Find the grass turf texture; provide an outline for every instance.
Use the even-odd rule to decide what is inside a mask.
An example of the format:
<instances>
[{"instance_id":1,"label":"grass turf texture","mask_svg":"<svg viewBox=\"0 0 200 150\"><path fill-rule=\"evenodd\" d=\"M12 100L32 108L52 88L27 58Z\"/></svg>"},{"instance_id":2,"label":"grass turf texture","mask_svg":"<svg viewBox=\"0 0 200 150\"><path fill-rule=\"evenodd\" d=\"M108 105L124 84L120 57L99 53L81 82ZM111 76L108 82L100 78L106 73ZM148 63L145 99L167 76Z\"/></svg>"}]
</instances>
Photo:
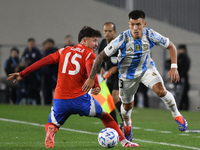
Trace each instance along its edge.
<instances>
[{"instance_id":1,"label":"grass turf texture","mask_svg":"<svg viewBox=\"0 0 200 150\"><path fill-rule=\"evenodd\" d=\"M134 142L138 143L140 147L135 149L154 150L169 150L200 149L200 133L190 133L180 132L176 123L172 117L170 111L157 109L144 109L134 108L132 113L133 127L139 127L139 129L133 129L134 138ZM7 105L0 105L0 118L12 119L13 120L23 121L40 124L36 126L28 124L15 123L11 122L5 121L0 120L0 149L3 150L11 149L16 150L33 150L31 149L39 150L46 149L44 143L46 133L43 126L41 125L45 125L47 121L51 106L29 106ZM64 149L83 150L104 149L99 144L97 140L98 134L100 130L104 127L100 120L96 118L88 117L81 117L78 115L72 115L65 123L62 127L69 130L60 130L55 134L55 139L54 150L60 150ZM181 111L182 115L187 119L189 125L188 129L200 129L200 112L193 112ZM71 129L84 131L91 132L91 134L86 133L82 133L70 130ZM118 150L123 148L120 143L112 149ZM119 123L121 121L118 115ZM174 146L173 144L178 145ZM150 130L147 129L154 129Z\"/></svg>"}]
</instances>

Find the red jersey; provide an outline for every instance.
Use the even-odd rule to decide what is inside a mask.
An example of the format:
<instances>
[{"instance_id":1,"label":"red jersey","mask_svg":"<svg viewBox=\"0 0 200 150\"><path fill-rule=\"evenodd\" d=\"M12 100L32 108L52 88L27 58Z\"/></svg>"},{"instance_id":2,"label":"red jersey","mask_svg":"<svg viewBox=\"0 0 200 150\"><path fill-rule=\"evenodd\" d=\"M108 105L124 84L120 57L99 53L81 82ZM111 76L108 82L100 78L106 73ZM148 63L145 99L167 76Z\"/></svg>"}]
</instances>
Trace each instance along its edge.
<instances>
[{"instance_id":1,"label":"red jersey","mask_svg":"<svg viewBox=\"0 0 200 150\"><path fill-rule=\"evenodd\" d=\"M82 95L86 93L82 90L82 86L88 77L87 71L86 67L93 64L96 57L96 55L92 50L85 46L80 44L76 44L78 45L72 47L68 46L69 47L59 49L58 51L52 54L49 54L52 56L55 61L55 63L59 63L58 75L57 84L56 86L54 98L57 99L72 99Z\"/></svg>"}]
</instances>

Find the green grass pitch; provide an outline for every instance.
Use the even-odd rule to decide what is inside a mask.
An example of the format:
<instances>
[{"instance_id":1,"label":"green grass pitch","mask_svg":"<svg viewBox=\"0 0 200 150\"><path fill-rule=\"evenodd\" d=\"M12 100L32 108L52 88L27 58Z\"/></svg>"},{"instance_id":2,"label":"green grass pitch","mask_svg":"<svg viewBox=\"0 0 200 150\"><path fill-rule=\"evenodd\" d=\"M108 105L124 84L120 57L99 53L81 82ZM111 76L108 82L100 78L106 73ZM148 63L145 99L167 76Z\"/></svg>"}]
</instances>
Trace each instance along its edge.
<instances>
[{"instance_id":1,"label":"green grass pitch","mask_svg":"<svg viewBox=\"0 0 200 150\"><path fill-rule=\"evenodd\" d=\"M176 123L172 117L170 111L166 110L154 109L134 108L132 112L134 142L138 143L141 146L138 148L133 148L139 150L177 150L200 149L200 133L192 133L180 132ZM50 112L51 106L28 106L8 105L4 105L0 104L0 150L41 150L46 149L44 143L45 137L45 133L44 126L48 120L48 116ZM58 150L65 150L63 149L72 150L92 150L105 149L100 146L97 140L98 132L104 127L100 120L96 118L88 117L81 117L78 115L72 115L65 123L59 131L55 134L55 143L53 149ZM181 111L182 115L186 118L189 124L188 129L200 129L200 112L193 112ZM118 150L124 149L120 143L112 149ZM121 123L121 121L118 115L118 119Z\"/></svg>"}]
</instances>

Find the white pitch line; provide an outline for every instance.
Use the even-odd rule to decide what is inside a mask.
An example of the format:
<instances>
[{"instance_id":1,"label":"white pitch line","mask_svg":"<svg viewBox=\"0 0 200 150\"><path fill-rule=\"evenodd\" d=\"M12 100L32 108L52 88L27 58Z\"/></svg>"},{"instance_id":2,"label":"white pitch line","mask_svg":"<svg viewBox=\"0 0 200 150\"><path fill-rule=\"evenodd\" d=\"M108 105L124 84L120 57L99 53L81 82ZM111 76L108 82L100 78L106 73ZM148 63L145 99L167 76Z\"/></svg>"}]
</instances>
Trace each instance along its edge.
<instances>
[{"instance_id":1,"label":"white pitch line","mask_svg":"<svg viewBox=\"0 0 200 150\"><path fill-rule=\"evenodd\" d=\"M189 134L180 134L178 135L185 136L189 136Z\"/></svg>"},{"instance_id":2,"label":"white pitch line","mask_svg":"<svg viewBox=\"0 0 200 150\"><path fill-rule=\"evenodd\" d=\"M200 148L196 147L185 146L183 145L173 144L161 142L157 142L149 141L145 140L137 139L134 138L135 142L136 141L147 143L155 144L164 145L176 147L186 148L189 149L200 150ZM36 123L33 123L24 121L14 120L10 119L0 118L0 121L14 122L15 123L26 124L36 126L44 127L45 125L40 124ZM59 128L62 130L72 131L82 133L90 134L94 135L98 135L98 133L89 132L87 131L78 130L66 128Z\"/></svg>"},{"instance_id":3,"label":"white pitch line","mask_svg":"<svg viewBox=\"0 0 200 150\"><path fill-rule=\"evenodd\" d=\"M145 131L157 131L154 129L142 129Z\"/></svg>"},{"instance_id":4,"label":"white pitch line","mask_svg":"<svg viewBox=\"0 0 200 150\"><path fill-rule=\"evenodd\" d=\"M132 129L143 129L140 127L132 127Z\"/></svg>"},{"instance_id":5,"label":"white pitch line","mask_svg":"<svg viewBox=\"0 0 200 150\"><path fill-rule=\"evenodd\" d=\"M173 133L170 131L158 131L161 133Z\"/></svg>"}]
</instances>

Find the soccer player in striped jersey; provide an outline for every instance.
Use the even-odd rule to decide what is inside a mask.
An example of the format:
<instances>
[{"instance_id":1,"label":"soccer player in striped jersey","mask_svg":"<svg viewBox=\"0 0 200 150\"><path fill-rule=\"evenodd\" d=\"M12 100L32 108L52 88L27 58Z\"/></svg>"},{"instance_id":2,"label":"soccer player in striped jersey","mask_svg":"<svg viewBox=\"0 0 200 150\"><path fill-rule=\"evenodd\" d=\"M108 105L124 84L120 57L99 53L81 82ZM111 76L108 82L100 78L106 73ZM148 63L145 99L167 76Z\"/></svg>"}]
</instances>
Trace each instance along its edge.
<instances>
[{"instance_id":1,"label":"soccer player in striped jersey","mask_svg":"<svg viewBox=\"0 0 200 150\"><path fill-rule=\"evenodd\" d=\"M139 83L141 82L149 88L153 89L154 92L160 97L171 112L173 117L177 123L180 131L185 131L187 128L187 121L183 117L178 110L174 97L170 92L166 90L162 78L156 68L154 62L150 56L151 49L156 45L162 46L164 48L168 49L170 54L171 60L171 68L169 72L168 71L168 76L171 77L171 82L179 82L179 74L177 70L177 52L176 48L172 42L168 39L152 29L146 27L145 14L142 10L135 10L129 13L129 20L128 24L130 29L123 32L120 35L110 42L98 56L94 64L90 75L83 86L83 89L86 93L94 84L94 79L95 75L104 59L113 55L117 51L119 51L118 58L119 81L119 92L121 100L122 100L121 113L124 120L124 134L127 139L131 141L133 137L132 132L132 125L131 114L134 102L134 94L136 93Z\"/></svg>"},{"instance_id":2,"label":"soccer player in striped jersey","mask_svg":"<svg viewBox=\"0 0 200 150\"><path fill-rule=\"evenodd\" d=\"M124 136L118 125L110 115L104 111L98 101L93 98L87 93L82 90L82 86L88 77L90 73L96 55L93 51L97 48L98 44L98 37L101 37L101 33L97 30L92 29L91 27L85 26L80 30L78 37L79 44L72 47L70 46L65 47L58 50L54 53L47 56L28 67L24 70L19 73L10 74L7 80L11 80L14 79L14 83L20 80L28 74L38 69L43 66L52 64L59 63L58 76L57 83L55 91L54 100L54 104L49 115L48 123L45 125L46 135L45 144L46 148L54 148L54 136L57 131L72 114L78 114L81 116L87 116L100 118L103 123L105 127L109 127L114 129L118 132L119 136L119 140L123 147L139 147L138 143L133 143L127 140ZM98 94L100 91L100 87L98 83L97 74L95 76L95 84L90 92L93 94Z\"/></svg>"}]
</instances>

